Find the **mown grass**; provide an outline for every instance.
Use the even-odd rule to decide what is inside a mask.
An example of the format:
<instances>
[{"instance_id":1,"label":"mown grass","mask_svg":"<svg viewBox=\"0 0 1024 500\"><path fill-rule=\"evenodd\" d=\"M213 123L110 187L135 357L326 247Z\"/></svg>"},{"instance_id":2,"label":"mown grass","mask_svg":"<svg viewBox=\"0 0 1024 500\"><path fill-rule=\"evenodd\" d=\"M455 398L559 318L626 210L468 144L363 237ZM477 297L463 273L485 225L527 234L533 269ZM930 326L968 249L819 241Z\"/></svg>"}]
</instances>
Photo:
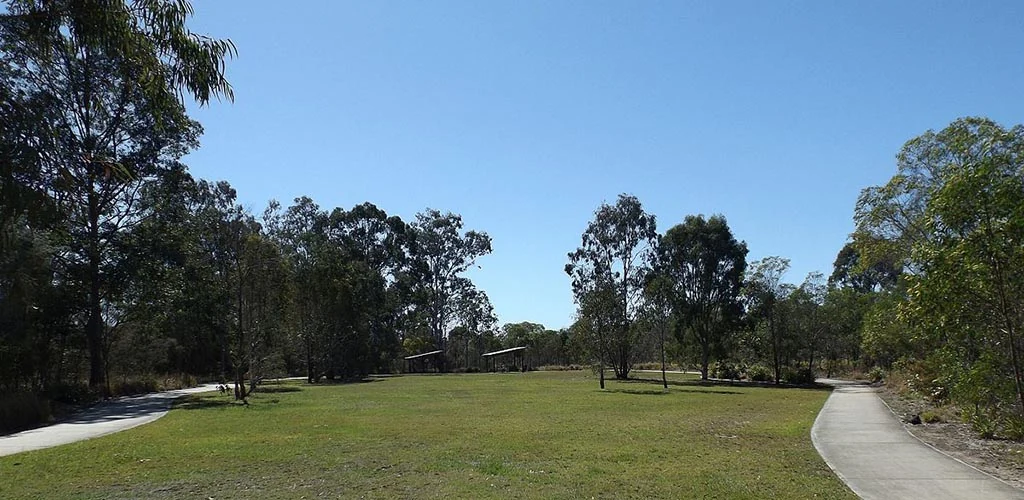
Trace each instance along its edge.
<instances>
[{"instance_id":1,"label":"mown grass","mask_svg":"<svg viewBox=\"0 0 1024 500\"><path fill-rule=\"evenodd\" d=\"M809 439L809 429L828 392L821 390L704 386L682 380L664 393L658 383L612 382L601 392L591 374L578 372L537 372L531 373L393 377L366 383L326 386L284 385L252 398L248 407L233 404L226 395L208 394L183 400L162 420L126 432L56 448L0 458L0 498L469 498L854 498L817 455Z\"/></svg>"}]
</instances>

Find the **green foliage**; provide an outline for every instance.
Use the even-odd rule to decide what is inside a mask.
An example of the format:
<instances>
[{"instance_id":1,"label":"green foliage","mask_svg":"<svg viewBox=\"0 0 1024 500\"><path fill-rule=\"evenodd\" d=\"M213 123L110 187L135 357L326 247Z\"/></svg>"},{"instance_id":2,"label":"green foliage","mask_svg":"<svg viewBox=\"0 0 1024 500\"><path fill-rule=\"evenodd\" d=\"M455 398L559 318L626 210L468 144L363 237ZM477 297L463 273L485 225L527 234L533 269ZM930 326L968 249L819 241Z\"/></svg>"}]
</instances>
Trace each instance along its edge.
<instances>
[{"instance_id":1,"label":"green foliage","mask_svg":"<svg viewBox=\"0 0 1024 500\"><path fill-rule=\"evenodd\" d=\"M782 277L789 268L789 260L774 255L752 263L745 276L743 293L747 308L749 321L754 330L762 329L764 333L759 349L770 356L769 361L772 367L775 383L782 379L782 370L792 344L785 320L785 309L782 302L792 289L782 282Z\"/></svg>"},{"instance_id":2,"label":"green foliage","mask_svg":"<svg viewBox=\"0 0 1024 500\"><path fill-rule=\"evenodd\" d=\"M637 354L636 343L639 330L633 326L643 306L643 293L649 277L657 243L656 218L645 212L639 200L633 196L620 194L615 205L601 204L582 236L581 246L569 255L564 271L571 277L574 297L578 306L578 321L583 339L588 339L588 352L599 366L610 365L619 379L626 379Z\"/></svg>"},{"instance_id":3,"label":"green foliage","mask_svg":"<svg viewBox=\"0 0 1024 500\"><path fill-rule=\"evenodd\" d=\"M913 327L899 316L899 309L904 299L896 293L882 293L875 297L875 302L868 307L863 316L862 335L862 348L866 363L888 367L901 358L909 356L921 356L929 350L925 339L912 337Z\"/></svg>"},{"instance_id":4,"label":"green foliage","mask_svg":"<svg viewBox=\"0 0 1024 500\"><path fill-rule=\"evenodd\" d=\"M941 413L936 410L926 410L921 413L920 417L922 421L927 424L931 424L943 422L943 418Z\"/></svg>"},{"instance_id":5,"label":"green foliage","mask_svg":"<svg viewBox=\"0 0 1024 500\"><path fill-rule=\"evenodd\" d=\"M886 373L884 369L878 366L874 366L869 371L867 375L869 381L873 383L879 383L883 382L886 378Z\"/></svg>"},{"instance_id":6,"label":"green foliage","mask_svg":"<svg viewBox=\"0 0 1024 500\"><path fill-rule=\"evenodd\" d=\"M10 145L13 161L26 163L2 168L4 187L12 177L22 182L19 190L3 189L14 205L36 205L28 212L37 216L42 206L56 214L44 221L35 216L36 229L51 233L58 268L53 270L80 310L60 311L80 318L88 352L90 384L96 389L107 390L108 347L126 287L139 270L128 264L129 233L152 213L141 207L144 196L180 168L179 159L198 145L199 125L187 117L181 97L186 91L204 104L212 96L231 96L231 87L224 78L224 58L235 54L230 42L195 35L185 25L193 10L185 1L105 2L10 0L0 19L0 94L0 109L16 111L4 117L19 121L0 128L17 130L18 136L3 136L5 156ZM15 208L4 206L0 228L6 227Z\"/></svg>"},{"instance_id":7,"label":"green foliage","mask_svg":"<svg viewBox=\"0 0 1024 500\"><path fill-rule=\"evenodd\" d=\"M747 379L757 382L766 382L772 380L772 373L770 368L764 365L756 364L748 367L745 372Z\"/></svg>"},{"instance_id":8,"label":"green foliage","mask_svg":"<svg viewBox=\"0 0 1024 500\"><path fill-rule=\"evenodd\" d=\"M491 253L491 238L485 233L472 230L463 232L463 221L461 215L429 209L416 215L416 220L410 224L409 228L413 249L410 256L415 260L416 268L422 275L415 285L421 299L418 305L427 321L427 325L433 337L436 348L443 348L446 335L459 315L477 331L491 327L495 321L489 301L464 274L473 266L478 258Z\"/></svg>"},{"instance_id":9,"label":"green foliage","mask_svg":"<svg viewBox=\"0 0 1024 500\"><path fill-rule=\"evenodd\" d=\"M898 173L886 185L866 189L858 202L856 248L867 263L900 262L909 272L905 276L905 288L896 287L892 295L876 303L865 319L864 351L884 365L901 357L921 359L928 364L928 375L914 373L906 382L914 389L936 400L948 397L971 409L969 419L984 436L1005 432L1007 419L1024 419L1024 365L1021 334L1024 326L1024 248L1019 243L1024 240L1024 125L1006 129L985 118L961 118L939 132L930 131L908 142L898 156Z\"/></svg>"},{"instance_id":10,"label":"green foliage","mask_svg":"<svg viewBox=\"0 0 1024 500\"><path fill-rule=\"evenodd\" d=\"M741 370L733 363L719 360L715 363L712 370L712 376L719 379L738 380L741 375Z\"/></svg>"},{"instance_id":11,"label":"green foliage","mask_svg":"<svg viewBox=\"0 0 1024 500\"><path fill-rule=\"evenodd\" d=\"M814 383L814 373L810 368L802 367L801 368L788 366L783 369L781 380L785 383L796 385L806 385Z\"/></svg>"},{"instance_id":12,"label":"green foliage","mask_svg":"<svg viewBox=\"0 0 1024 500\"><path fill-rule=\"evenodd\" d=\"M727 335L737 328L742 312L742 305L739 299L746 267L746 244L735 239L724 217L717 215L707 218L690 215L685 218L683 223L670 228L662 238L658 250L658 257L655 272L655 293L668 305L676 338L682 345L687 337L692 337L699 348L699 359L703 378L707 377L709 364L713 355L725 350Z\"/></svg>"}]
</instances>

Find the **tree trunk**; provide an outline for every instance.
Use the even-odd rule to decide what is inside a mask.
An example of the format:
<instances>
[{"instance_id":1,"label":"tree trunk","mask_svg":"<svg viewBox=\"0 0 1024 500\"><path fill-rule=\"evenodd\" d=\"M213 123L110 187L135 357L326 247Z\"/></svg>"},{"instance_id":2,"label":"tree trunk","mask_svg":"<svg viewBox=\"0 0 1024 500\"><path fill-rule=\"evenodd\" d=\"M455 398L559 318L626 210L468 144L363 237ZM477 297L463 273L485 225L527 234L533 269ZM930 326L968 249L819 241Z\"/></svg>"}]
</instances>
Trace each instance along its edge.
<instances>
[{"instance_id":1,"label":"tree trunk","mask_svg":"<svg viewBox=\"0 0 1024 500\"><path fill-rule=\"evenodd\" d=\"M245 342L243 314L243 279L240 262L236 267L238 275L237 292L236 298L237 302L236 308L237 318L237 349L235 359L235 384L234 391L236 400L242 400L247 396L244 381L244 374L243 367L245 356Z\"/></svg>"},{"instance_id":2,"label":"tree trunk","mask_svg":"<svg viewBox=\"0 0 1024 500\"><path fill-rule=\"evenodd\" d=\"M774 381L776 385L780 383L781 377L781 365L780 344L774 321L774 311L769 314L769 332L771 337L772 345L773 368L774 376Z\"/></svg>"},{"instance_id":3,"label":"tree trunk","mask_svg":"<svg viewBox=\"0 0 1024 500\"><path fill-rule=\"evenodd\" d=\"M663 385L664 389L668 389L666 371L665 348L665 332L666 328L664 324L662 324L660 329L661 353L661 368L663 381Z\"/></svg>"},{"instance_id":4,"label":"tree trunk","mask_svg":"<svg viewBox=\"0 0 1024 500\"><path fill-rule=\"evenodd\" d=\"M91 388L106 391L105 365L103 339L104 326L102 317L101 280L99 246L98 220L99 214L93 201L90 205L89 249L88 276L89 287L88 304L88 318L86 326L86 336L90 360L90 376L89 383Z\"/></svg>"},{"instance_id":5,"label":"tree trunk","mask_svg":"<svg viewBox=\"0 0 1024 500\"><path fill-rule=\"evenodd\" d=\"M306 357L307 379L308 383L312 384L316 382L316 378L314 372L315 367L313 362L312 349L311 343L308 338L304 341L306 349Z\"/></svg>"},{"instance_id":6,"label":"tree trunk","mask_svg":"<svg viewBox=\"0 0 1024 500\"><path fill-rule=\"evenodd\" d=\"M995 257L991 257L996 276L996 282L1000 304L1000 311L1004 324L1004 328L1009 346L1011 362L1013 370L1019 415L1024 418L1024 375L1022 371L1014 318L1017 316L1011 309L1010 302L1007 297L1005 282L1001 265Z\"/></svg>"},{"instance_id":7,"label":"tree trunk","mask_svg":"<svg viewBox=\"0 0 1024 500\"><path fill-rule=\"evenodd\" d=\"M701 351L701 380L708 380L709 370L709 350L706 346L702 346Z\"/></svg>"}]
</instances>

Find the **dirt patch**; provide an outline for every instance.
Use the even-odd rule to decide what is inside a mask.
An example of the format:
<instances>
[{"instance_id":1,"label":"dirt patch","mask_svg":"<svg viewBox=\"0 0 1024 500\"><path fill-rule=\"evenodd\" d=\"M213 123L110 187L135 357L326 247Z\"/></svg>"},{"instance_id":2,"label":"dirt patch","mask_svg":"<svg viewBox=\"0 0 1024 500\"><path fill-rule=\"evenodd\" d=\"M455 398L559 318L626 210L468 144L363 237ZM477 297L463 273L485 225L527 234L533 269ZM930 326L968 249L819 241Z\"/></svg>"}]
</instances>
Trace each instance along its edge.
<instances>
[{"instance_id":1,"label":"dirt patch","mask_svg":"<svg viewBox=\"0 0 1024 500\"><path fill-rule=\"evenodd\" d=\"M924 399L902 396L887 388L882 387L878 394L900 419L905 427L917 438L943 452L1007 482L1019 488L1024 488L1024 443L1011 441L979 438L969 425L960 421L957 410L948 406L937 407ZM917 425L908 423L916 415L926 421ZM940 421L930 423L926 422L935 419Z\"/></svg>"}]
</instances>

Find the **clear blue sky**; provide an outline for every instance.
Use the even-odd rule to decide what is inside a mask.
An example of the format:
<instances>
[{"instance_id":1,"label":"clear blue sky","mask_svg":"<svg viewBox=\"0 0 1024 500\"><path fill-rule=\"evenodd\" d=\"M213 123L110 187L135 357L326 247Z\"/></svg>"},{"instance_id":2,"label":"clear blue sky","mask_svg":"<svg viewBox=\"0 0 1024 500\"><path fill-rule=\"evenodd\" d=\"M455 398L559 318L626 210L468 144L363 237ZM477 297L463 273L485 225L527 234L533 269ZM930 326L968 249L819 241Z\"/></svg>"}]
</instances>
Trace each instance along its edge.
<instances>
[{"instance_id":1,"label":"clear blue sky","mask_svg":"<svg viewBox=\"0 0 1024 500\"><path fill-rule=\"evenodd\" d=\"M689 214L724 214L736 236L749 244L749 260L777 254L793 261L787 280L799 283L810 270L827 273L853 226L851 216L859 189L886 181L895 171L894 157L904 141L966 115L985 115L1007 126L1024 122L1024 2L759 1L651 2L546 1L380 2L307 1L298 3L195 0L194 31L234 40L240 55L228 65L237 100L194 111L206 129L201 149L187 158L194 176L231 181L244 203L259 212L272 197L287 205L295 196L308 195L325 208L348 207L367 200L407 220L426 207L461 213L468 227L492 235L494 253L481 259L472 279L489 294L502 322L533 321L555 328L570 325L574 310L569 281L561 270L597 206L623 192L637 195L663 231Z\"/></svg>"}]
</instances>

